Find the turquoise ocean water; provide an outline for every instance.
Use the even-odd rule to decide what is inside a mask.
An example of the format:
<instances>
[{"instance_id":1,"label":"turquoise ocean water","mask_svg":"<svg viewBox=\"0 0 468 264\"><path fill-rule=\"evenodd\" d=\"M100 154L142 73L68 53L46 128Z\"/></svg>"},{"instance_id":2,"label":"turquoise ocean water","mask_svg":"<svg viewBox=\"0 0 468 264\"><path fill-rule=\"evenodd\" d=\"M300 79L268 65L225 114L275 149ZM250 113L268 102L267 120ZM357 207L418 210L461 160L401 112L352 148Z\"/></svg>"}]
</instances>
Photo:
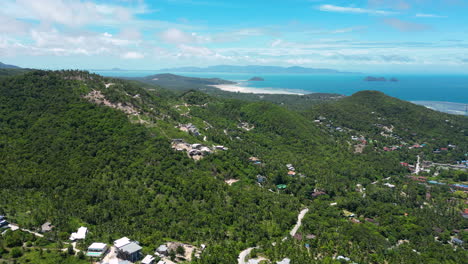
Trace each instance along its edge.
<instances>
[{"instance_id":1,"label":"turquoise ocean water","mask_svg":"<svg viewBox=\"0 0 468 264\"><path fill-rule=\"evenodd\" d=\"M436 108L437 105L445 104L445 108L450 103L460 111L468 102L468 75L382 75L388 79L392 77L398 78L399 82L367 82L363 80L367 75L357 74L316 74L312 75L298 74L278 75L280 74L244 74L222 73L193 73L173 72L176 74L187 76L208 78L215 77L238 82L239 86L243 86L302 93L335 93L349 95L362 90L377 90L383 92L388 95L409 101L416 101L424 105L431 103L431 107ZM97 73L105 76L136 77L141 77L158 73L155 71L94 71ZM265 81L255 82L246 81L254 76L264 77Z\"/></svg>"}]
</instances>

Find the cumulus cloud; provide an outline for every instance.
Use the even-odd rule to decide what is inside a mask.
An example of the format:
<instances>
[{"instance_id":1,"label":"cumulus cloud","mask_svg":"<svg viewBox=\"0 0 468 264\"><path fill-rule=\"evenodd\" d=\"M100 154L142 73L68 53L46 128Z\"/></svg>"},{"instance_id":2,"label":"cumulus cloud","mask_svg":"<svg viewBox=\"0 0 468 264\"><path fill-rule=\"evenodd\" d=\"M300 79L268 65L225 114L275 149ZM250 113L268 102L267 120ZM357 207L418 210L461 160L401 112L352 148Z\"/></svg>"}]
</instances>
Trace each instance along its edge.
<instances>
[{"instance_id":1,"label":"cumulus cloud","mask_svg":"<svg viewBox=\"0 0 468 264\"><path fill-rule=\"evenodd\" d=\"M148 12L145 6L141 3L135 6L130 7L108 4L98 4L90 1L74 0L36 0L32 1L28 0L3 0L2 7L4 12L17 18L26 19L37 20L41 22L51 23L63 25L71 27L80 27L85 25L98 24L104 25L115 24L119 24L131 20L135 14Z\"/></svg>"},{"instance_id":2,"label":"cumulus cloud","mask_svg":"<svg viewBox=\"0 0 468 264\"><path fill-rule=\"evenodd\" d=\"M430 26L423 24L408 22L395 18L384 19L384 23L400 31L405 32L410 32L425 31L430 29Z\"/></svg>"},{"instance_id":3,"label":"cumulus cloud","mask_svg":"<svg viewBox=\"0 0 468 264\"><path fill-rule=\"evenodd\" d=\"M140 59L144 58L144 55L142 53L134 51L128 51L130 52L126 52L122 54L121 53L121 58L126 59Z\"/></svg>"},{"instance_id":4,"label":"cumulus cloud","mask_svg":"<svg viewBox=\"0 0 468 264\"><path fill-rule=\"evenodd\" d=\"M395 12L379 10L361 8L351 7L346 7L327 4L323 5L318 6L319 10L327 12L349 13L356 14L362 14L381 15L388 15L395 14Z\"/></svg>"}]
</instances>

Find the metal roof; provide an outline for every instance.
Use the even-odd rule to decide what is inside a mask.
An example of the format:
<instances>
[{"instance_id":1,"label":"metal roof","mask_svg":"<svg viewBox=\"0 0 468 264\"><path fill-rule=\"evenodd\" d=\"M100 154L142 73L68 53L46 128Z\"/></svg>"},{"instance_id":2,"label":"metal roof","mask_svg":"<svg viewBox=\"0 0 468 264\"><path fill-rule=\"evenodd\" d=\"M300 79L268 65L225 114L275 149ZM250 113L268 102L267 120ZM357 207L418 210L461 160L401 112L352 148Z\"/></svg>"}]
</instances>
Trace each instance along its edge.
<instances>
[{"instance_id":1,"label":"metal roof","mask_svg":"<svg viewBox=\"0 0 468 264\"><path fill-rule=\"evenodd\" d=\"M120 248L120 250L126 253L131 254L132 254L141 250L142 248L141 246L134 242L132 242Z\"/></svg>"}]
</instances>

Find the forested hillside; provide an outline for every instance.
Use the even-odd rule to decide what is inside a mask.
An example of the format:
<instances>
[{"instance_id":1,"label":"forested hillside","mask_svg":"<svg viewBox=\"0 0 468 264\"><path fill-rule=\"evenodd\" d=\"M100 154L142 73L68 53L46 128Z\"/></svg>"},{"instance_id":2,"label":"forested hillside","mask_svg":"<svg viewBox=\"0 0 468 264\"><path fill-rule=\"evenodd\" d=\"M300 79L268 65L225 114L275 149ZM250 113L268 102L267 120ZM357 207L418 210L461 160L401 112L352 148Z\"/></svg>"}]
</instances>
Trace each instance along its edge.
<instances>
[{"instance_id":1,"label":"forested hillside","mask_svg":"<svg viewBox=\"0 0 468 264\"><path fill-rule=\"evenodd\" d=\"M465 196L451 193L448 186L429 186L417 183L406 177L408 170L399 164L405 157L415 157L419 152L409 150L403 153L380 151L378 143L359 154L354 152L349 137L354 134L381 135L372 128L374 121L370 112L376 112L397 129L402 137L414 140L446 139L459 147L451 155L440 159L456 161L463 151L467 153L466 118L440 114L423 108L410 106L384 95L366 92L301 113L267 102L250 102L214 97L198 91L175 93L160 87L104 77L79 71L35 71L17 76L0 78L0 197L0 214L21 227L36 230L46 221L51 221L56 228L45 237L57 245L41 257L43 263L52 263L56 257L73 264L86 260L58 253L70 234L83 224L91 230L86 239L77 245L83 249L96 240L108 243L123 236L138 240L147 254L152 254L158 245L167 241L179 241L199 246L204 243L208 247L194 263L236 263L238 254L247 247L260 246L249 257L261 256L272 261L290 258L293 263L334 263L338 255L344 255L358 263L462 263L467 256L465 248L450 243L453 236L467 241L466 220L460 214ZM33 259L42 251L40 242L28 237L17 238L21 243L10 243L15 233L9 231L0 240L0 255L3 260L24 263ZM173 142L199 143L209 148L209 154L192 156L174 146ZM293 238L287 235L296 222L299 211L305 207L310 209L299 232L302 236ZM334 128L339 125L348 129L340 133ZM21 242L34 242L23 250ZM320 122L314 121L321 116L326 117ZM346 212L351 212L356 216L350 218Z\"/></svg>"}]
</instances>

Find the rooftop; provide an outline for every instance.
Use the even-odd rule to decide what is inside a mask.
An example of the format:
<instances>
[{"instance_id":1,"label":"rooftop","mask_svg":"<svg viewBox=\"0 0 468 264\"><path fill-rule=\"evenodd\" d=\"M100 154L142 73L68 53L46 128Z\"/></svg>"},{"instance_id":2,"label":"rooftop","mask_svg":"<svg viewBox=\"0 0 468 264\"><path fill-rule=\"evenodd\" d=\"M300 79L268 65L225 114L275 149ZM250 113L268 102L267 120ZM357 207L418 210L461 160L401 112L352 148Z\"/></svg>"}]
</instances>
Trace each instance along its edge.
<instances>
[{"instance_id":1,"label":"rooftop","mask_svg":"<svg viewBox=\"0 0 468 264\"><path fill-rule=\"evenodd\" d=\"M106 249L107 245L104 243L94 242L96 243L92 243L88 248L88 250L102 250Z\"/></svg>"},{"instance_id":2,"label":"rooftop","mask_svg":"<svg viewBox=\"0 0 468 264\"><path fill-rule=\"evenodd\" d=\"M155 259L154 257L150 255L146 255L145 258L140 262L143 264L148 264L152 263Z\"/></svg>"},{"instance_id":3,"label":"rooftop","mask_svg":"<svg viewBox=\"0 0 468 264\"><path fill-rule=\"evenodd\" d=\"M75 232L71 234L70 238L68 239L73 240L85 239L87 232L88 231L86 227L80 227L76 233Z\"/></svg>"},{"instance_id":4,"label":"rooftop","mask_svg":"<svg viewBox=\"0 0 468 264\"><path fill-rule=\"evenodd\" d=\"M129 254L132 254L141 250L142 248L141 246L134 242L129 243L119 248L122 251Z\"/></svg>"},{"instance_id":5,"label":"rooftop","mask_svg":"<svg viewBox=\"0 0 468 264\"><path fill-rule=\"evenodd\" d=\"M130 243L131 242L129 238L125 237L123 237L119 239L114 241L114 246L118 248L120 248Z\"/></svg>"}]
</instances>

